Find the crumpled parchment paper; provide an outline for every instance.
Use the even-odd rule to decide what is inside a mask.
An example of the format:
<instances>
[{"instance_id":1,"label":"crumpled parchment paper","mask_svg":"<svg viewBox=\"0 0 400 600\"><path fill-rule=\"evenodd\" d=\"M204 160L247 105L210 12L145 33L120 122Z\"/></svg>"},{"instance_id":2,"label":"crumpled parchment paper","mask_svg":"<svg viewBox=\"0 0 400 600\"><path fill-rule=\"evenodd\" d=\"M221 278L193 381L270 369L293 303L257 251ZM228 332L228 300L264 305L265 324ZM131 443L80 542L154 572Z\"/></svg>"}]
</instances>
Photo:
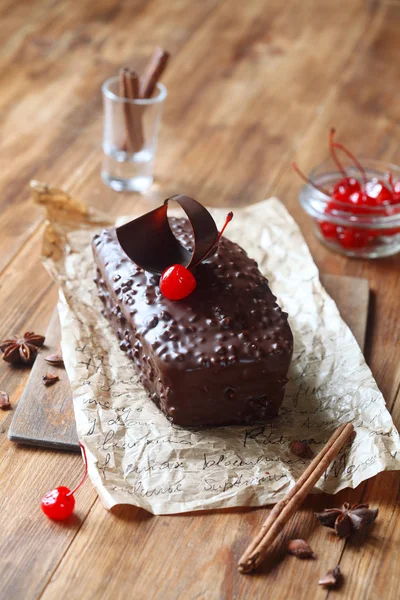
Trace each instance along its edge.
<instances>
[{"instance_id":1,"label":"crumpled parchment paper","mask_svg":"<svg viewBox=\"0 0 400 600\"><path fill-rule=\"evenodd\" d=\"M63 355L72 390L78 434L87 449L90 477L106 508L122 503L135 504L155 514L178 513L195 510L241 506L258 506L277 502L284 496L305 468L307 462L288 451L292 439L307 440L316 454L340 423L351 421L358 432L355 441L341 452L318 483L317 489L333 494L346 487L353 487L383 470L399 469L399 435L386 408L384 399L351 332L340 316L336 306L319 282L318 272L299 229L279 200L273 198L242 209L236 209L226 236L242 245L259 264L282 308L288 313L296 344L284 401L279 417L271 422L245 427L229 427L189 430L173 426L155 406L139 383L132 363L119 348L119 343L101 312L102 307L93 280L95 270L90 247L91 238L101 228L113 225L110 220L62 191L32 181L36 201L46 207L48 220L43 245L43 261L60 286L59 314L61 323ZM222 224L228 209L210 209L218 225Z\"/></svg>"}]
</instances>

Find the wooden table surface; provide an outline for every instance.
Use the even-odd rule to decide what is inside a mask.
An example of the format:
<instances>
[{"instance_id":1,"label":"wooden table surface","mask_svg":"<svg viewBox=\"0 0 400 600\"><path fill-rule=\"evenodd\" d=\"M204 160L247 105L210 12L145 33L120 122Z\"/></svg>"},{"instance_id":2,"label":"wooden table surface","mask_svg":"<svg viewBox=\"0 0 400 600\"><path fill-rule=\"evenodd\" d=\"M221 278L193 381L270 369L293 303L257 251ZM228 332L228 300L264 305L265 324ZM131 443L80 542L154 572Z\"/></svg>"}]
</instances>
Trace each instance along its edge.
<instances>
[{"instance_id":1,"label":"wooden table surface","mask_svg":"<svg viewBox=\"0 0 400 600\"><path fill-rule=\"evenodd\" d=\"M306 171L326 156L328 127L337 126L341 140L361 156L366 155L400 164L400 103L398 98L400 67L400 2L396 0L201 0L130 0L32 0L25 2L0 1L2 32L0 112L1 118L0 157L0 338L25 330L46 331L58 293L39 261L43 214L32 202L27 184L32 177L59 186L112 215L126 213L134 206L147 207L175 192L185 192L210 205L244 205L274 194L281 198L302 228L317 264L323 272L368 277L372 293L366 356L398 427L400 423L400 355L399 332L400 292L400 256L373 262L350 260L325 250L312 236L309 225L298 204L299 181L289 165L295 157ZM335 596L350 599L399 598L400 519L398 504L400 473L385 473L335 498L319 496L308 500L285 534L308 539L319 559L305 562L285 556L279 544L260 572L253 576L239 576L235 565L249 538L265 516L266 510L238 510L155 518L136 508L120 507L107 514L88 481L77 497L77 515L67 524L56 524L42 517L38 501L45 491L63 482L71 486L78 478L82 464L79 456L17 446L6 439L13 411L0 413L0 599L138 599L325 598L330 594L317 586L318 577L339 562L345 579ZM147 197L114 193L102 185L99 175L102 116L100 84L123 64L143 65L155 45L167 47L174 56L164 81L169 90L156 164L157 183ZM346 501L366 501L379 508L379 518L371 533L340 542L316 524L311 511ZM17 403L30 371L0 364L0 388L9 392L13 406Z\"/></svg>"}]
</instances>

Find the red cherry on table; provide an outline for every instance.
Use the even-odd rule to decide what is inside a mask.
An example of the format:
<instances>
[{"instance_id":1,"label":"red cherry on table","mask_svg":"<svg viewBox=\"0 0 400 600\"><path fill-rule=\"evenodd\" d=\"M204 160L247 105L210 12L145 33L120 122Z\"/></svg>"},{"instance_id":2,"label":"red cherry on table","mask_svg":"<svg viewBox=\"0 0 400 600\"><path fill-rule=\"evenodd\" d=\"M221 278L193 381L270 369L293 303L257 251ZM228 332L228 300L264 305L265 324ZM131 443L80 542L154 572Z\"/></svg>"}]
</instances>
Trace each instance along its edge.
<instances>
[{"instance_id":1,"label":"red cherry on table","mask_svg":"<svg viewBox=\"0 0 400 600\"><path fill-rule=\"evenodd\" d=\"M86 451L82 443L79 442L83 455L85 467L84 475L76 487L72 491L68 488L64 486L60 486L46 493L41 502L41 507L44 514L52 520L59 521L67 519L73 512L75 505L75 501L74 494L83 484L87 476L88 467Z\"/></svg>"},{"instance_id":2,"label":"red cherry on table","mask_svg":"<svg viewBox=\"0 0 400 600\"><path fill-rule=\"evenodd\" d=\"M53 520L65 520L72 514L75 506L75 500L69 489L63 485L50 491L42 498L41 505L42 510L46 516Z\"/></svg>"},{"instance_id":3,"label":"red cherry on table","mask_svg":"<svg viewBox=\"0 0 400 600\"><path fill-rule=\"evenodd\" d=\"M196 287L196 280L193 274L185 267L179 264L175 264L164 271L160 279L160 291L165 297L171 300L179 300L184 298L193 292Z\"/></svg>"}]
</instances>

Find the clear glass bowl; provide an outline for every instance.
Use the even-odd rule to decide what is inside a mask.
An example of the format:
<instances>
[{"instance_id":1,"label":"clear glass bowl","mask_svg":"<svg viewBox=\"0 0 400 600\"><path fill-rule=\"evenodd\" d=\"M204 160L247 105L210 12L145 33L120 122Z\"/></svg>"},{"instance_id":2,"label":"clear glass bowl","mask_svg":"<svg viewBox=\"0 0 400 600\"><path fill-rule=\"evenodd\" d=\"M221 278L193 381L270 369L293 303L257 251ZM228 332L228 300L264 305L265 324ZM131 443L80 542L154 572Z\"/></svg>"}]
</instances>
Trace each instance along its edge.
<instances>
[{"instance_id":1,"label":"clear glass bowl","mask_svg":"<svg viewBox=\"0 0 400 600\"><path fill-rule=\"evenodd\" d=\"M312 219L315 235L322 243L332 250L351 257L368 258L376 258L393 255L400 252L400 203L376 207L359 207L335 200L315 188L311 184L307 184L302 187L299 197L302 207ZM388 174L391 173L394 181L400 180L400 167L381 161L366 159L360 159L368 179L376 178L389 185ZM326 161L317 167L310 173L309 178L316 184L328 190L344 177L340 172L333 170L331 161ZM353 166L346 165L346 171L349 177L353 177L362 183L362 178L359 170Z\"/></svg>"}]
</instances>

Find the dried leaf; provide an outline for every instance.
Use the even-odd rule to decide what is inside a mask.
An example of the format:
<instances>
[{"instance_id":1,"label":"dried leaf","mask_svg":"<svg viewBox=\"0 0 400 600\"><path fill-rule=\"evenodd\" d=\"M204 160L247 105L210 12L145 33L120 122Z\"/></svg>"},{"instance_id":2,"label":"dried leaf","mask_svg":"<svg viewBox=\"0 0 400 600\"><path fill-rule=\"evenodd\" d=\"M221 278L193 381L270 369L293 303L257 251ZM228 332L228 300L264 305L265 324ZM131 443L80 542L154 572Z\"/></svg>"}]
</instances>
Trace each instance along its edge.
<instances>
[{"instance_id":1,"label":"dried leaf","mask_svg":"<svg viewBox=\"0 0 400 600\"><path fill-rule=\"evenodd\" d=\"M5 410L10 409L11 407L8 394L4 391L0 391L0 409Z\"/></svg>"},{"instance_id":2,"label":"dried leaf","mask_svg":"<svg viewBox=\"0 0 400 600\"><path fill-rule=\"evenodd\" d=\"M289 541L288 546L288 552L293 555L299 558L303 559L310 558L314 558L315 556L312 550L306 541L301 539L294 539Z\"/></svg>"},{"instance_id":3,"label":"dried leaf","mask_svg":"<svg viewBox=\"0 0 400 600\"><path fill-rule=\"evenodd\" d=\"M338 583L341 577L341 573L339 565L338 565L333 569L328 571L326 575L318 581L319 585L330 588L335 587Z\"/></svg>"},{"instance_id":4,"label":"dried leaf","mask_svg":"<svg viewBox=\"0 0 400 600\"><path fill-rule=\"evenodd\" d=\"M299 440L293 440L290 444L290 451L297 456L302 458L309 459L313 457L314 455L313 451L307 443Z\"/></svg>"},{"instance_id":5,"label":"dried leaf","mask_svg":"<svg viewBox=\"0 0 400 600\"><path fill-rule=\"evenodd\" d=\"M63 358L61 354L51 354L45 358L45 361L52 365L57 366L64 366L64 363Z\"/></svg>"},{"instance_id":6,"label":"dried leaf","mask_svg":"<svg viewBox=\"0 0 400 600\"><path fill-rule=\"evenodd\" d=\"M46 386L50 386L54 384L58 381L59 381L59 377L56 375L48 373L47 373L41 377L44 383Z\"/></svg>"}]
</instances>

